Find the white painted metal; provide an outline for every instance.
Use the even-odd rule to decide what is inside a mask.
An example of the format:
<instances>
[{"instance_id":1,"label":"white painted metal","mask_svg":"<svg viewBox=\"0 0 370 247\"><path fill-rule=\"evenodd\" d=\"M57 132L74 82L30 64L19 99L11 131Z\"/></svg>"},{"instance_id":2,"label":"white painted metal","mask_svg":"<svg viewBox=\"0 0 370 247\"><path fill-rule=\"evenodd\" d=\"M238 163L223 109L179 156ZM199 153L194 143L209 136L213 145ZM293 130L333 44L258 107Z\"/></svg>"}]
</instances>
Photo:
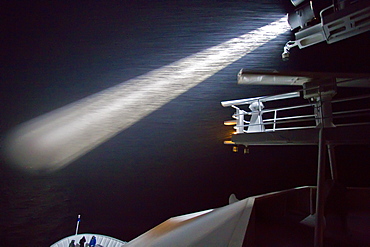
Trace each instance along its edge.
<instances>
[{"instance_id":1,"label":"white painted metal","mask_svg":"<svg viewBox=\"0 0 370 247\"><path fill-rule=\"evenodd\" d=\"M243 99L226 101L221 102L221 104L223 107L227 107L239 105L247 105L252 104L252 103L257 101L262 102L272 101L286 99L299 97L301 93L297 92L293 92L291 93L282 94L271 96L264 96L252 98Z\"/></svg>"},{"instance_id":2,"label":"white painted metal","mask_svg":"<svg viewBox=\"0 0 370 247\"><path fill-rule=\"evenodd\" d=\"M236 113L232 115L237 125L234 127L237 134L257 132L266 132L286 130L294 130L312 128L317 128L322 121L320 120L322 117L320 112L315 112L315 104L305 104L264 110L262 102L261 103L258 99L250 110L246 111L234 105L230 106L236 109ZM334 118L343 118L350 115L350 114L365 115L370 113L370 109L363 105L359 105L360 109L353 109L345 111L333 112ZM310 114L305 114L279 117L279 112L301 109L303 108L308 108L314 113ZM365 100L370 98L370 95L365 95L332 101L329 102L336 103L357 100ZM248 98L243 100L236 100L228 101L222 105L227 106L233 102L242 105L241 102L250 102ZM273 113L273 118L263 119L261 115L271 113ZM330 118L326 119L327 123L324 125L327 127L334 127ZM368 123L348 123L336 125L338 126L366 124ZM281 123L288 124L292 124L292 126L287 126L278 128L277 125ZM251 115L251 118L249 122L245 120L245 115ZM296 124L304 120L305 124L300 126ZM273 97L269 98L273 100ZM260 102L260 108L258 102Z\"/></svg>"},{"instance_id":3,"label":"white painted metal","mask_svg":"<svg viewBox=\"0 0 370 247\"><path fill-rule=\"evenodd\" d=\"M93 235L94 236L96 237L97 243L96 247L100 246L103 247L120 247L124 246L127 242L108 236L97 234L87 233L83 233L85 234L79 234L66 237L51 245L50 247L68 247L72 240L74 240L75 244L78 244L81 238L84 237L86 238L86 241L88 244Z\"/></svg>"},{"instance_id":4,"label":"white painted metal","mask_svg":"<svg viewBox=\"0 0 370 247\"><path fill-rule=\"evenodd\" d=\"M307 72L290 72L268 71L249 71L241 68L237 75L237 83L245 85L276 85L299 86L303 86L303 84L311 81L315 78L331 78L335 79L338 87L357 87L370 88L370 74L360 74L338 73Z\"/></svg>"},{"instance_id":5,"label":"white painted metal","mask_svg":"<svg viewBox=\"0 0 370 247\"><path fill-rule=\"evenodd\" d=\"M244 133L244 117L245 111L238 109L236 109L236 113L235 115L237 119L237 125L233 128L235 128L237 134Z\"/></svg>"},{"instance_id":6,"label":"white painted metal","mask_svg":"<svg viewBox=\"0 0 370 247\"><path fill-rule=\"evenodd\" d=\"M363 33L370 30L370 7L367 7L354 12L324 24L322 26L326 41L329 44Z\"/></svg>"},{"instance_id":7,"label":"white painted metal","mask_svg":"<svg viewBox=\"0 0 370 247\"><path fill-rule=\"evenodd\" d=\"M313 8L311 2L307 2L309 3L303 5L297 9L296 10L295 12L289 15L288 16L288 22L291 27L292 31L293 30L297 28L303 28L307 26L307 22L308 23L315 18L315 16Z\"/></svg>"},{"instance_id":8,"label":"white painted metal","mask_svg":"<svg viewBox=\"0 0 370 247\"><path fill-rule=\"evenodd\" d=\"M264 132L265 130L262 117L262 110L264 107L263 103L259 101L256 101L249 105L249 109L251 110L251 116L250 123L248 127L247 133L258 132Z\"/></svg>"},{"instance_id":9,"label":"white painted metal","mask_svg":"<svg viewBox=\"0 0 370 247\"><path fill-rule=\"evenodd\" d=\"M252 217L252 211L255 206L255 197L250 197L243 200L238 201L222 207L170 218L147 232L128 242L126 246L143 247L141 246L185 247L190 246L194 247L213 246L222 247L220 246L237 247L241 247L246 237L247 228Z\"/></svg>"},{"instance_id":10,"label":"white painted metal","mask_svg":"<svg viewBox=\"0 0 370 247\"><path fill-rule=\"evenodd\" d=\"M298 6L300 4L304 2L304 0L291 0L291 2L294 6Z\"/></svg>"},{"instance_id":11,"label":"white painted metal","mask_svg":"<svg viewBox=\"0 0 370 247\"><path fill-rule=\"evenodd\" d=\"M358 1L358 3L351 4L338 9L333 5L328 6L320 11L320 23L309 27L306 26L312 18L313 10L311 10L307 4L307 8L302 8L298 9L289 16L288 19L292 29L300 27L301 28L295 35L296 40L287 42L284 47L282 57L284 60L289 58L289 50L292 48L297 46L301 49L326 41L327 44L331 44L360 34L370 30L370 8L367 1Z\"/></svg>"},{"instance_id":12,"label":"white painted metal","mask_svg":"<svg viewBox=\"0 0 370 247\"><path fill-rule=\"evenodd\" d=\"M78 218L76 226L76 230L75 235L79 234L78 233L79 226L80 222L81 215L78 215Z\"/></svg>"},{"instance_id":13,"label":"white painted metal","mask_svg":"<svg viewBox=\"0 0 370 247\"><path fill-rule=\"evenodd\" d=\"M298 32L295 34L296 38L296 42L297 46L301 49L317 44L326 40L321 24L316 25L308 28Z\"/></svg>"}]
</instances>

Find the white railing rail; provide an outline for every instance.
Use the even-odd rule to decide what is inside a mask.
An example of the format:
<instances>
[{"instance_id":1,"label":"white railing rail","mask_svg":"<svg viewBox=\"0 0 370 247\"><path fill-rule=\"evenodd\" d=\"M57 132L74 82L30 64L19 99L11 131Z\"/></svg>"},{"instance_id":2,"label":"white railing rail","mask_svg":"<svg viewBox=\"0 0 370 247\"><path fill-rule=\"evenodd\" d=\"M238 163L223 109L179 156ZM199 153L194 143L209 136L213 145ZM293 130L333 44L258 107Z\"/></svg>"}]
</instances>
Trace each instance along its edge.
<instances>
[{"instance_id":1,"label":"white railing rail","mask_svg":"<svg viewBox=\"0 0 370 247\"><path fill-rule=\"evenodd\" d=\"M225 125L235 125L234 128L237 134L259 132L271 132L283 130L305 129L310 128L316 128L323 120L317 110L321 105L316 102L305 104L269 109L264 109L262 102L284 99L296 98L300 94L296 92L294 93L285 94L274 96L249 98L249 99L234 100L221 102L224 107L231 107L235 109L235 113L231 116L235 121L225 121ZM352 109L333 112L333 120L339 119L352 118L348 121L335 123L336 126L350 125L369 124L370 119L363 118L364 121L351 121L355 117L370 116L370 108L363 107L361 109ZM333 104L361 100L370 100L370 95L361 95L363 96L358 96L335 100L331 102ZM361 108L361 106L365 106L370 105L367 103L356 104L356 108ZM249 111L241 108L244 105L249 105ZM264 120L263 116L268 116ZM292 110L291 114L287 113ZM254 108L250 107L254 104Z\"/></svg>"}]
</instances>

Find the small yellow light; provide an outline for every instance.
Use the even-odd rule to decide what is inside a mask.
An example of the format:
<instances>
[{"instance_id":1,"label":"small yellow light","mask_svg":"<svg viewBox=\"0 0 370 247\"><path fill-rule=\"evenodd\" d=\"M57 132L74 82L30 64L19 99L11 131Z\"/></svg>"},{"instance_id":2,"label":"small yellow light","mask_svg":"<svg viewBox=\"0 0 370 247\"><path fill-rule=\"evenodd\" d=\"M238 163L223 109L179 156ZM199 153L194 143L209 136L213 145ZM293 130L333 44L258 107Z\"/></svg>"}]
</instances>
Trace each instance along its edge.
<instances>
[{"instance_id":1,"label":"small yellow light","mask_svg":"<svg viewBox=\"0 0 370 247\"><path fill-rule=\"evenodd\" d=\"M236 120L226 120L228 121L224 121L224 125L227 126L231 126L236 125Z\"/></svg>"},{"instance_id":2,"label":"small yellow light","mask_svg":"<svg viewBox=\"0 0 370 247\"><path fill-rule=\"evenodd\" d=\"M227 145L234 145L235 143L231 141L224 141L224 144Z\"/></svg>"}]
</instances>

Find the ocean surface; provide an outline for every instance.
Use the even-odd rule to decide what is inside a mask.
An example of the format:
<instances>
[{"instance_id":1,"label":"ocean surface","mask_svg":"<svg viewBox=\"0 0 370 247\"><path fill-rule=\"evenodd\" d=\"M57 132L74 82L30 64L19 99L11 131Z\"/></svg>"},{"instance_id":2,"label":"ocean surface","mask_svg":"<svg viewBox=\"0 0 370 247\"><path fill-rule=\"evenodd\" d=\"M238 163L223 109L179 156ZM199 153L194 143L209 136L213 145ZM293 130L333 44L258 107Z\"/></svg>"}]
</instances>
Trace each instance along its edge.
<instances>
[{"instance_id":1,"label":"ocean surface","mask_svg":"<svg viewBox=\"0 0 370 247\"><path fill-rule=\"evenodd\" d=\"M241 68L275 70L298 70L342 72L369 72L369 35L365 34L359 39L334 44L329 48L324 44L306 50L294 51L289 62L280 61L283 46L293 35L288 31L243 57L205 80L62 169L49 173L30 173L13 168L2 153L0 171L0 246L48 246L62 238L74 234L78 215L82 215L79 232L98 233L129 241L170 217L226 205L230 194L235 193L238 198L299 186L316 184L317 147L250 147L250 154L233 153L230 146L223 145L223 141L229 139L232 131L231 126L223 126L223 121L231 118L233 111L220 105L221 101L288 92L292 88L253 86L247 87L236 84L236 75ZM254 30L280 19L286 12L280 1L250 1L226 0L165 1L91 1L75 3L31 2L2 3L2 24L1 93L1 141L17 125L93 94ZM366 158L356 169L346 169L345 180L352 185L365 186L369 183L361 169L369 164ZM367 148L355 148L350 156L339 155L341 161L353 160L366 152Z\"/></svg>"}]
</instances>

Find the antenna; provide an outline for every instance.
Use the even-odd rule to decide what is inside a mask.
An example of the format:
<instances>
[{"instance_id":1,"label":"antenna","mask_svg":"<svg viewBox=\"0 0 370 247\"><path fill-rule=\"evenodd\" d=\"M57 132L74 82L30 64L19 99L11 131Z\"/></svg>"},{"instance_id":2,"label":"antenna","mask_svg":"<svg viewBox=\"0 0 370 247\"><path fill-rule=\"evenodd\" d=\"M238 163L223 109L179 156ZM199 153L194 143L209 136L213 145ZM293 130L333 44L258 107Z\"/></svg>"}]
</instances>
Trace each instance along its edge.
<instances>
[{"instance_id":1,"label":"antenna","mask_svg":"<svg viewBox=\"0 0 370 247\"><path fill-rule=\"evenodd\" d=\"M78 230L80 221L81 215L78 215L77 223L76 227L76 231L75 235L79 234L78 233Z\"/></svg>"}]
</instances>

